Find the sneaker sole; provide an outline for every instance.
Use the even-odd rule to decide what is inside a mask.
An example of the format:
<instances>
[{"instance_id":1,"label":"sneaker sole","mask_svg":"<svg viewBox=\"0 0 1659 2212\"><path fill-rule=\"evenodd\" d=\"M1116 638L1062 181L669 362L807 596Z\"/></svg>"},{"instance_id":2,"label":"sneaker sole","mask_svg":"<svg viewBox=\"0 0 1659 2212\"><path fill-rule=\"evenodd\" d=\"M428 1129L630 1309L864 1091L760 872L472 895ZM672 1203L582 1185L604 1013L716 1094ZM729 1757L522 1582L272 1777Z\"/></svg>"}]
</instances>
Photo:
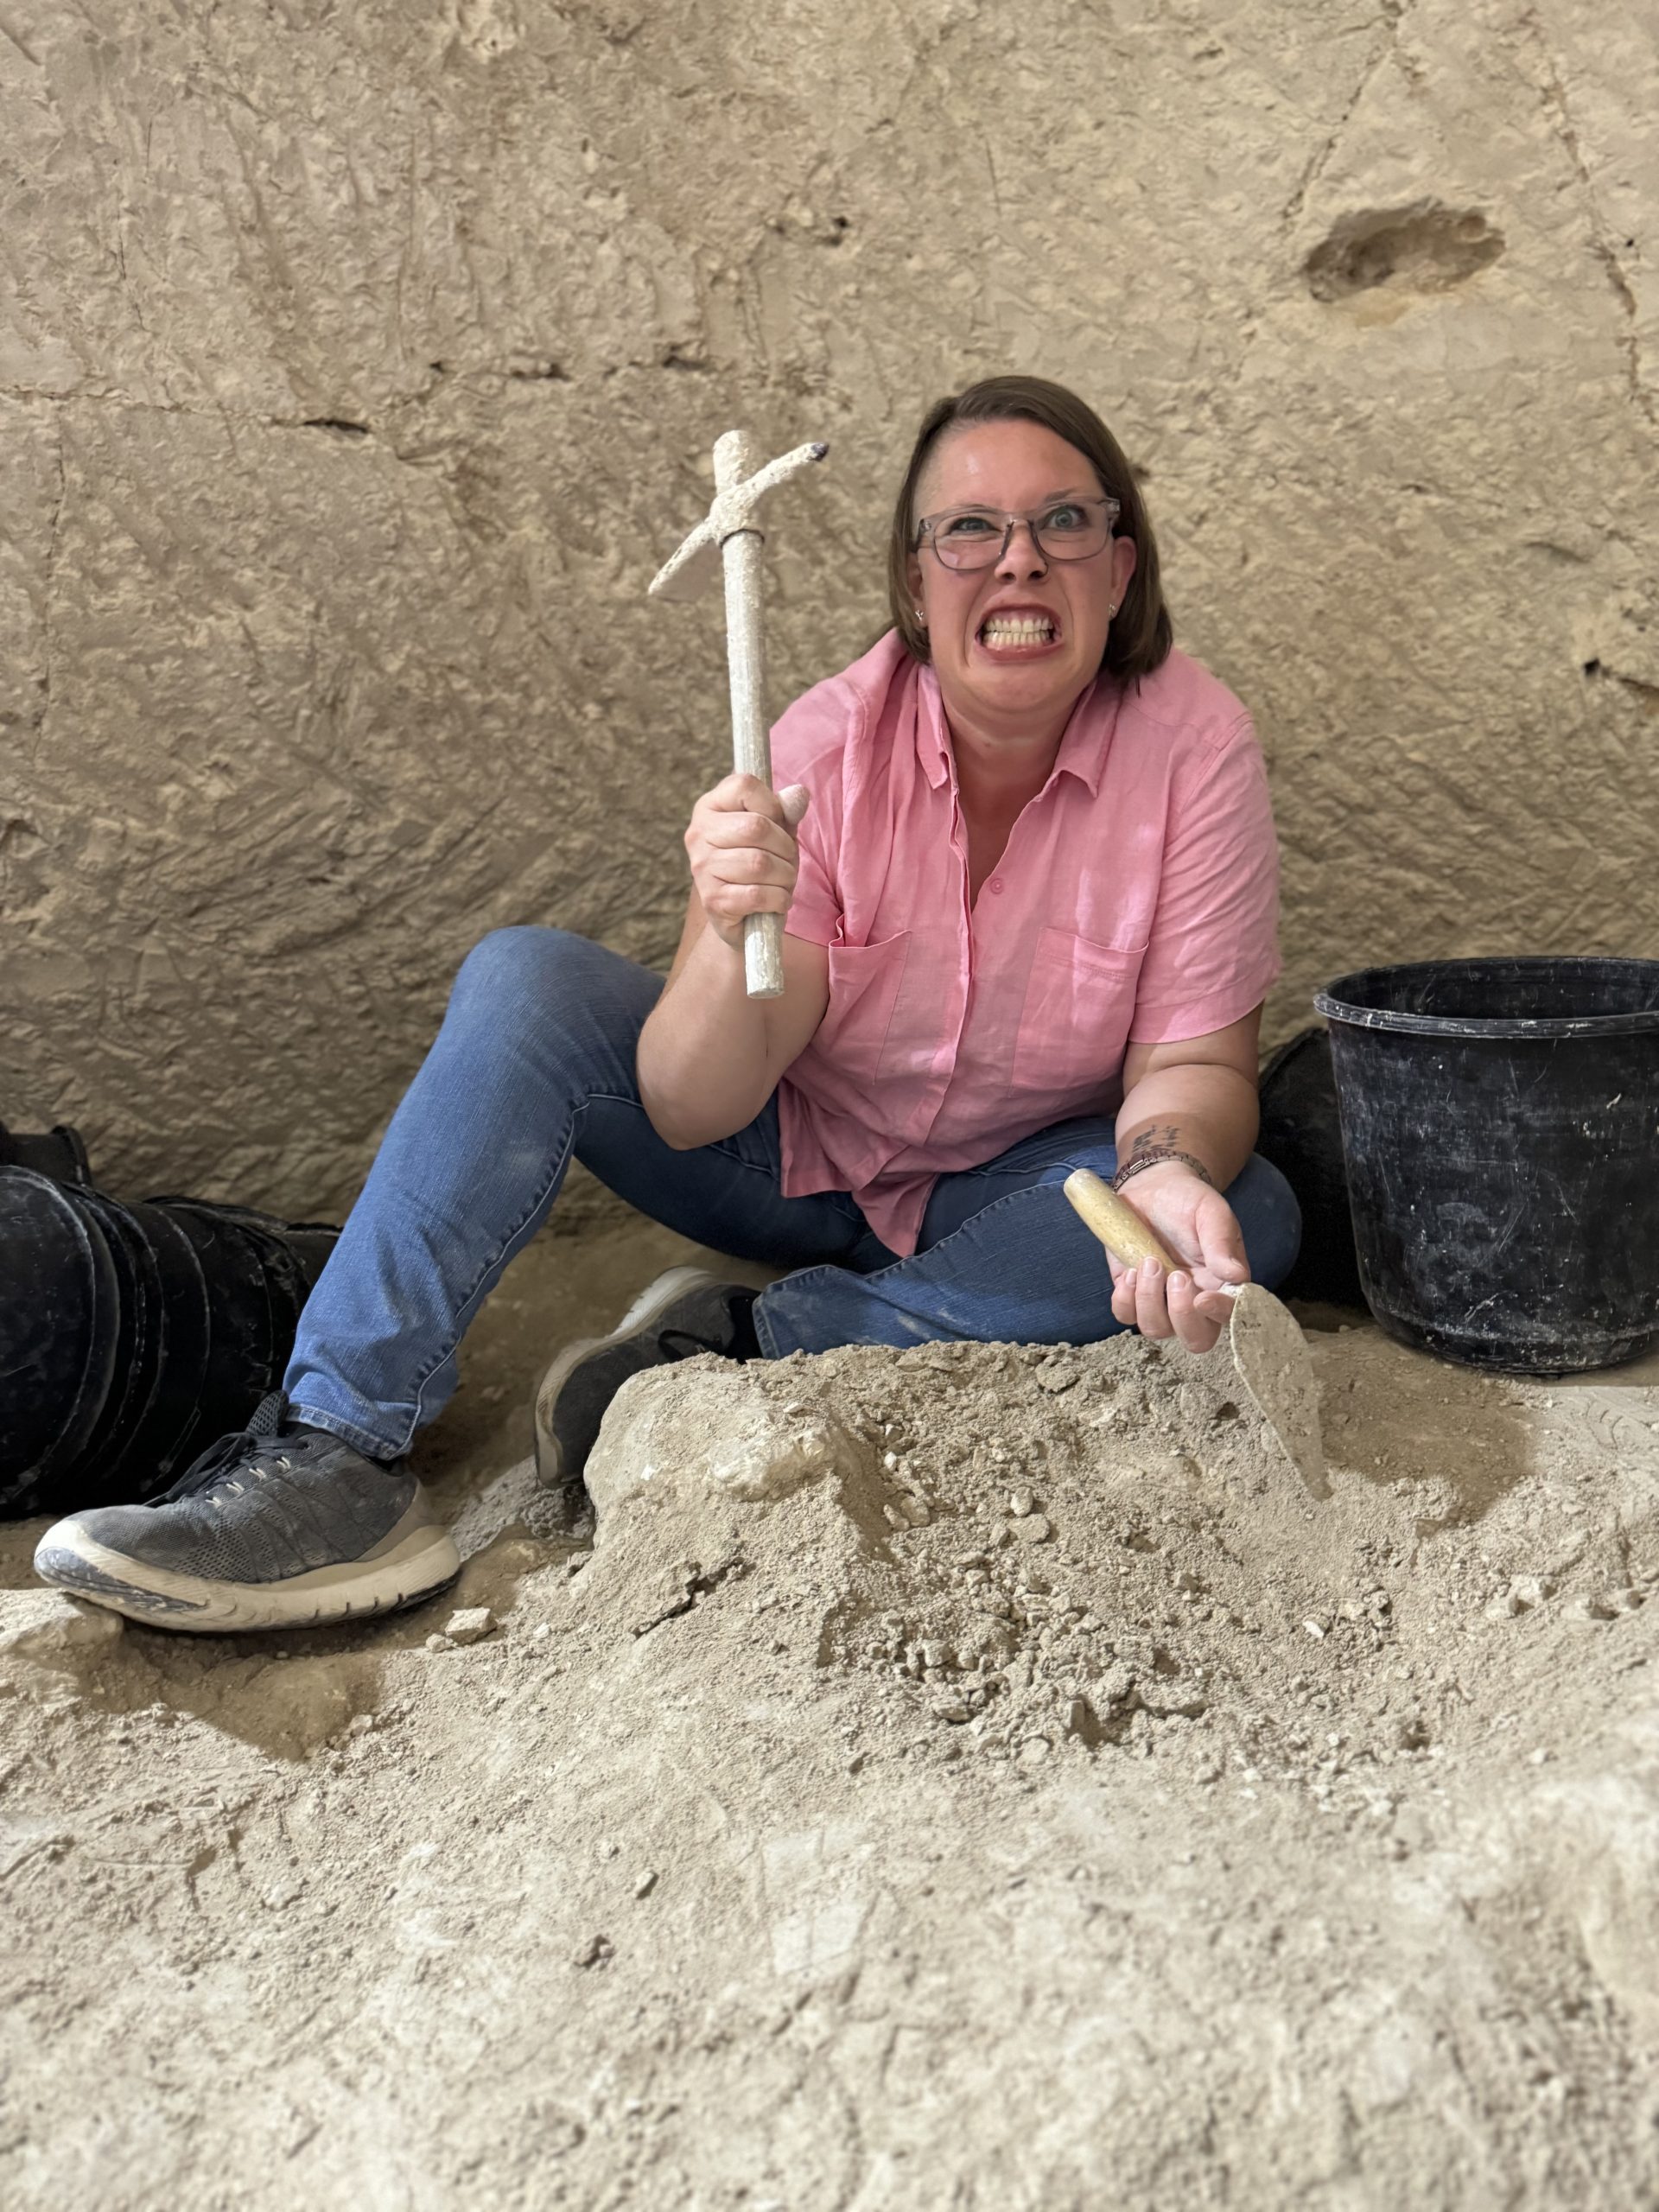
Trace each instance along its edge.
<instances>
[{"instance_id":1,"label":"sneaker sole","mask_svg":"<svg viewBox=\"0 0 1659 2212\"><path fill-rule=\"evenodd\" d=\"M718 1279L705 1269L681 1265L664 1273L640 1294L613 1332L602 1338L579 1339L566 1346L554 1359L538 1387L535 1405L535 1457L538 1479L547 1487L559 1489L579 1479L580 1471L566 1473L562 1448L554 1433L552 1418L558 1395L574 1370L594 1353L648 1332L671 1304L693 1288L715 1283Z\"/></svg>"},{"instance_id":2,"label":"sneaker sole","mask_svg":"<svg viewBox=\"0 0 1659 2212\"><path fill-rule=\"evenodd\" d=\"M149 1625L188 1632L221 1633L332 1624L388 1612L418 1604L454 1583L461 1570L460 1557L447 1529L426 1521L407 1530L401 1525L363 1559L269 1584L238 1584L191 1577L147 1566L100 1546L72 1521L48 1533L35 1555L35 1572L48 1584Z\"/></svg>"}]
</instances>

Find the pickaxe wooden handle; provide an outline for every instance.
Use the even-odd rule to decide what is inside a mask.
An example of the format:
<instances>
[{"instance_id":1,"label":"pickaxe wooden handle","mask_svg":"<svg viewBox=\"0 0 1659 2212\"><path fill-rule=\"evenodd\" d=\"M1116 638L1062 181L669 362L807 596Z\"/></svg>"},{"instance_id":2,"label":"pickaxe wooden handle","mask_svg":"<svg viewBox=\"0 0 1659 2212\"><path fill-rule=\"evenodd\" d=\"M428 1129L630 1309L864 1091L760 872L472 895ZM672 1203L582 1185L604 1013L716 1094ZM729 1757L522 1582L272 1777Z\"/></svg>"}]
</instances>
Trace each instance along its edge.
<instances>
[{"instance_id":1,"label":"pickaxe wooden handle","mask_svg":"<svg viewBox=\"0 0 1659 2212\"><path fill-rule=\"evenodd\" d=\"M805 445L755 471L751 441L742 430L723 434L713 448L716 497L708 514L650 585L651 594L672 599L690 598L704 587L718 558L724 572L734 770L772 784L768 728L764 703L764 642L761 613L763 537L755 518L760 500L769 490L824 456L829 448L821 442ZM772 999L783 995L783 916L768 913L747 916L743 932L747 995Z\"/></svg>"}]
</instances>

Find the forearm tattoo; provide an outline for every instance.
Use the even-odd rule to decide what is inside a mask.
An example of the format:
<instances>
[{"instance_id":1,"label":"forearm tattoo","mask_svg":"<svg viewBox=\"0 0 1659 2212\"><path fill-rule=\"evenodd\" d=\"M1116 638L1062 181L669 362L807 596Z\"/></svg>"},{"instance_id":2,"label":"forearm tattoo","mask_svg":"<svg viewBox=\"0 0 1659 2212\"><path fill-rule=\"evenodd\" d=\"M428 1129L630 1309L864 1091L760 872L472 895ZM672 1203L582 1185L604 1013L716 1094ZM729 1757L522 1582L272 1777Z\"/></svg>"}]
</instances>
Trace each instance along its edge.
<instances>
[{"instance_id":1,"label":"forearm tattoo","mask_svg":"<svg viewBox=\"0 0 1659 2212\"><path fill-rule=\"evenodd\" d=\"M1131 1144L1128 1158L1134 1160L1155 1148L1170 1149L1179 1146L1180 1135L1179 1125L1173 1123L1150 1125L1137 1133Z\"/></svg>"}]
</instances>

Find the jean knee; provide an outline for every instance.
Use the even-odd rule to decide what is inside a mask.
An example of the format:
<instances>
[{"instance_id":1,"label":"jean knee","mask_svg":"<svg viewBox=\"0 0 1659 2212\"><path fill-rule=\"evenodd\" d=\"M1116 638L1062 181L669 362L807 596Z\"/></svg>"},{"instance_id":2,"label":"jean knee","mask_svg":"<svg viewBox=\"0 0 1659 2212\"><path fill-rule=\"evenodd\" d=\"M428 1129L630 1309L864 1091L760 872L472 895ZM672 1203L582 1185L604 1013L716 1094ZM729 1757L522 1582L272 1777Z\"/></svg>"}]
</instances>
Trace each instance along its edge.
<instances>
[{"instance_id":1,"label":"jean knee","mask_svg":"<svg viewBox=\"0 0 1659 2212\"><path fill-rule=\"evenodd\" d=\"M1298 1255L1302 1234L1300 1205L1288 1182L1278 1168L1260 1155L1253 1155L1226 1193L1242 1230L1253 1280L1273 1289L1287 1275Z\"/></svg>"},{"instance_id":2,"label":"jean knee","mask_svg":"<svg viewBox=\"0 0 1659 2212\"><path fill-rule=\"evenodd\" d=\"M581 974L596 947L574 932L550 926L522 924L492 931L472 947L458 970L450 1001L452 1010L497 1009L525 1000L545 1005L559 988Z\"/></svg>"}]
</instances>

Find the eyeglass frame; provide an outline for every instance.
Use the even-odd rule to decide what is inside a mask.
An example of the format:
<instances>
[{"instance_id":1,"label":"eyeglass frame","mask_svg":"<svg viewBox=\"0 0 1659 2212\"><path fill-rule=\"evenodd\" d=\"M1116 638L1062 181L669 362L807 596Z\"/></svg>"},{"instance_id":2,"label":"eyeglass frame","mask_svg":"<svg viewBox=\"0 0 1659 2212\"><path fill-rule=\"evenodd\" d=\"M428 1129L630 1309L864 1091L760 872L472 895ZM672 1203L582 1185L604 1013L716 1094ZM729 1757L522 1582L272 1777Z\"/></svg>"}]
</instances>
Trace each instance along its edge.
<instances>
[{"instance_id":1,"label":"eyeglass frame","mask_svg":"<svg viewBox=\"0 0 1659 2212\"><path fill-rule=\"evenodd\" d=\"M998 566L1007 556L1014 531L1022 522L1030 532L1034 549L1047 561L1071 562L1095 557L1113 543L1115 526L1122 512L1121 503L1108 494L1074 497L1048 501L1037 509L1022 512L982 507L969 502L917 520L912 550L918 552L924 542L930 543L941 565L954 573L970 573ZM982 516L989 520L1001 519L1005 529L1001 544L992 560L963 567L947 561L940 552L933 525L950 518L970 514ZM1062 505L1105 507L1107 536L1103 544L1087 554L1061 554L1046 543L1039 534L1038 521L1043 514Z\"/></svg>"}]
</instances>

